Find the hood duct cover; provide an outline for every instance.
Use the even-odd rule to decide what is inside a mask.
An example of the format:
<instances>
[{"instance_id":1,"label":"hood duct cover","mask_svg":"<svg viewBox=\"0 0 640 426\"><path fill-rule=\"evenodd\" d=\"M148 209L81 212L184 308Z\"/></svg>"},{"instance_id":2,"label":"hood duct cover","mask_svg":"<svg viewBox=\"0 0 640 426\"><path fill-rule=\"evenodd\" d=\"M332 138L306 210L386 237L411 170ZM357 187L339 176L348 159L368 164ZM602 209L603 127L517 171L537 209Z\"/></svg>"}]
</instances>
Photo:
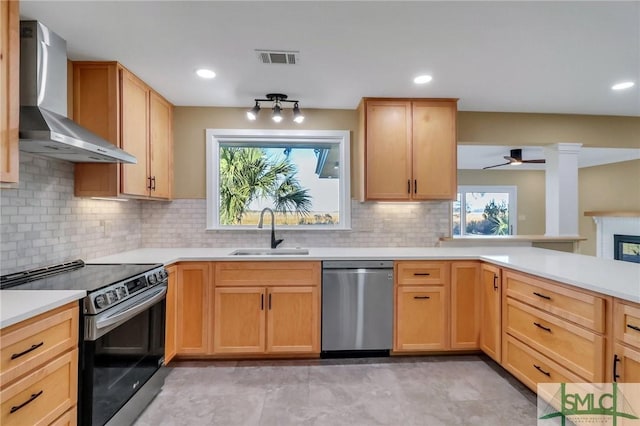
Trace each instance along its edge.
<instances>
[{"instance_id":1,"label":"hood duct cover","mask_svg":"<svg viewBox=\"0 0 640 426\"><path fill-rule=\"evenodd\" d=\"M66 41L55 34L51 32L42 24L36 21L20 21L21 38L20 53L20 122L19 127L20 149L27 152L74 162L108 162L137 163L136 158L102 138L85 129L66 117L67 99L67 70Z\"/></svg>"}]
</instances>

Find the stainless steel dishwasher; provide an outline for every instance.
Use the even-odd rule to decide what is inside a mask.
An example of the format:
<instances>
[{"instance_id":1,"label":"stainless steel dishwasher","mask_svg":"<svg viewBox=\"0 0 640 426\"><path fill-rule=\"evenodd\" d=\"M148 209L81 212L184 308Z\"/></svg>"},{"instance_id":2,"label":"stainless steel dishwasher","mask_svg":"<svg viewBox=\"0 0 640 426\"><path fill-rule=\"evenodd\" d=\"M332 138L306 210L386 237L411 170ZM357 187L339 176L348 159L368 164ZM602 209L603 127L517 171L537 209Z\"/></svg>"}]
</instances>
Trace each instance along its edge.
<instances>
[{"instance_id":1,"label":"stainless steel dishwasher","mask_svg":"<svg viewBox=\"0 0 640 426\"><path fill-rule=\"evenodd\" d=\"M376 352L387 353L392 348L393 328L393 261L323 261L322 288L322 351L324 356L339 355L372 355Z\"/></svg>"}]
</instances>

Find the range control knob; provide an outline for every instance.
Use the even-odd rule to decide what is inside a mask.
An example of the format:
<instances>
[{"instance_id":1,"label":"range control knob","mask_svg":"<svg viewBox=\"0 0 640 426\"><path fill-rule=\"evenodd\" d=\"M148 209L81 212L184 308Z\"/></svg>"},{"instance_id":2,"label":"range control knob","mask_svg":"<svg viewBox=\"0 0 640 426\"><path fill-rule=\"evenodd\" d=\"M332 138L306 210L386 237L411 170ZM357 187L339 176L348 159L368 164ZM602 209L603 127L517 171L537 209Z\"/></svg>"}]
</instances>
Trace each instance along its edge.
<instances>
[{"instance_id":1,"label":"range control knob","mask_svg":"<svg viewBox=\"0 0 640 426\"><path fill-rule=\"evenodd\" d=\"M155 273L152 273L148 275L148 280L149 284L153 285L156 284L157 280L156 275Z\"/></svg>"},{"instance_id":2,"label":"range control knob","mask_svg":"<svg viewBox=\"0 0 640 426\"><path fill-rule=\"evenodd\" d=\"M101 309L109 305L109 302L105 294L100 294L95 297L94 302L95 306L99 309Z\"/></svg>"},{"instance_id":3,"label":"range control knob","mask_svg":"<svg viewBox=\"0 0 640 426\"><path fill-rule=\"evenodd\" d=\"M168 271L167 273L166 269L162 269L159 273L162 279L166 279L168 276Z\"/></svg>"},{"instance_id":4,"label":"range control knob","mask_svg":"<svg viewBox=\"0 0 640 426\"><path fill-rule=\"evenodd\" d=\"M127 292L125 287L123 285L122 287L118 287L116 290L116 294L118 298L118 299L122 299L126 297L127 296Z\"/></svg>"},{"instance_id":5,"label":"range control knob","mask_svg":"<svg viewBox=\"0 0 640 426\"><path fill-rule=\"evenodd\" d=\"M109 303L113 303L118 300L119 300L118 295L117 295L115 290L110 290L106 292L107 297L109 301Z\"/></svg>"}]
</instances>

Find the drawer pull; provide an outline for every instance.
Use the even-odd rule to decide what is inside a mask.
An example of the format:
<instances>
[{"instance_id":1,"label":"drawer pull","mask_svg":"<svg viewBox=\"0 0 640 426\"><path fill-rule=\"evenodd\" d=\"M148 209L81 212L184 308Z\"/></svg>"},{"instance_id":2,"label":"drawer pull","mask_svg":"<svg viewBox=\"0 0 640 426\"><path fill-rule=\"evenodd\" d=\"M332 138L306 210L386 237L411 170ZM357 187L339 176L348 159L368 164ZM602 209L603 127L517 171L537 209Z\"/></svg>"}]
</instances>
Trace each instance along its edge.
<instances>
[{"instance_id":1,"label":"drawer pull","mask_svg":"<svg viewBox=\"0 0 640 426\"><path fill-rule=\"evenodd\" d=\"M534 364L533 366L539 371L548 377L550 377L551 376L549 372L545 371L539 366Z\"/></svg>"},{"instance_id":2,"label":"drawer pull","mask_svg":"<svg viewBox=\"0 0 640 426\"><path fill-rule=\"evenodd\" d=\"M640 332L640 327L629 324L628 323L627 327L633 330Z\"/></svg>"},{"instance_id":3,"label":"drawer pull","mask_svg":"<svg viewBox=\"0 0 640 426\"><path fill-rule=\"evenodd\" d=\"M12 354L11 356L11 360L17 359L18 358L42 346L43 346L44 342L42 340L41 342L33 345L28 349L27 349L22 352L16 354Z\"/></svg>"},{"instance_id":4,"label":"drawer pull","mask_svg":"<svg viewBox=\"0 0 640 426\"><path fill-rule=\"evenodd\" d=\"M12 406L9 413L13 413L17 411L33 401L37 398L43 394L43 390L42 390L37 393L31 395L31 396L28 400L17 406Z\"/></svg>"},{"instance_id":5,"label":"drawer pull","mask_svg":"<svg viewBox=\"0 0 640 426\"><path fill-rule=\"evenodd\" d=\"M415 273L412 275L417 276L430 276L430 273Z\"/></svg>"},{"instance_id":6,"label":"drawer pull","mask_svg":"<svg viewBox=\"0 0 640 426\"><path fill-rule=\"evenodd\" d=\"M616 382L617 382L617 380L620 376L621 375L617 374L617 363L622 361L621 360L616 353L615 355L614 353L613 370L613 381Z\"/></svg>"},{"instance_id":7,"label":"drawer pull","mask_svg":"<svg viewBox=\"0 0 640 426\"><path fill-rule=\"evenodd\" d=\"M414 296L414 299L430 299L430 296Z\"/></svg>"},{"instance_id":8,"label":"drawer pull","mask_svg":"<svg viewBox=\"0 0 640 426\"><path fill-rule=\"evenodd\" d=\"M539 328L540 328L548 332L551 332L551 329L540 324L536 322L532 323Z\"/></svg>"},{"instance_id":9,"label":"drawer pull","mask_svg":"<svg viewBox=\"0 0 640 426\"><path fill-rule=\"evenodd\" d=\"M551 300L551 297L541 294L537 292L533 292L533 294L539 297L547 300Z\"/></svg>"}]
</instances>

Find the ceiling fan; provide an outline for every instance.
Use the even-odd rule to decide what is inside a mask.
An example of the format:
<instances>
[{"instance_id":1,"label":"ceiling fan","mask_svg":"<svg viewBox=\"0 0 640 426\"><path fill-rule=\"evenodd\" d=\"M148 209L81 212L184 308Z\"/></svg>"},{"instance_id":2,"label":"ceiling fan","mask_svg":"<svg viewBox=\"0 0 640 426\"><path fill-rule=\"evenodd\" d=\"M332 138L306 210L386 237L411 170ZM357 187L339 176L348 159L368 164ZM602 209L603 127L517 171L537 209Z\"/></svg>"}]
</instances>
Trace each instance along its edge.
<instances>
[{"instance_id":1,"label":"ceiling fan","mask_svg":"<svg viewBox=\"0 0 640 426\"><path fill-rule=\"evenodd\" d=\"M483 170L507 165L517 165L525 163L545 163L547 160L543 159L524 160L522 157L522 149L510 149L510 156L504 156L503 158L508 161L507 163L499 164L486 167L483 167Z\"/></svg>"}]
</instances>

